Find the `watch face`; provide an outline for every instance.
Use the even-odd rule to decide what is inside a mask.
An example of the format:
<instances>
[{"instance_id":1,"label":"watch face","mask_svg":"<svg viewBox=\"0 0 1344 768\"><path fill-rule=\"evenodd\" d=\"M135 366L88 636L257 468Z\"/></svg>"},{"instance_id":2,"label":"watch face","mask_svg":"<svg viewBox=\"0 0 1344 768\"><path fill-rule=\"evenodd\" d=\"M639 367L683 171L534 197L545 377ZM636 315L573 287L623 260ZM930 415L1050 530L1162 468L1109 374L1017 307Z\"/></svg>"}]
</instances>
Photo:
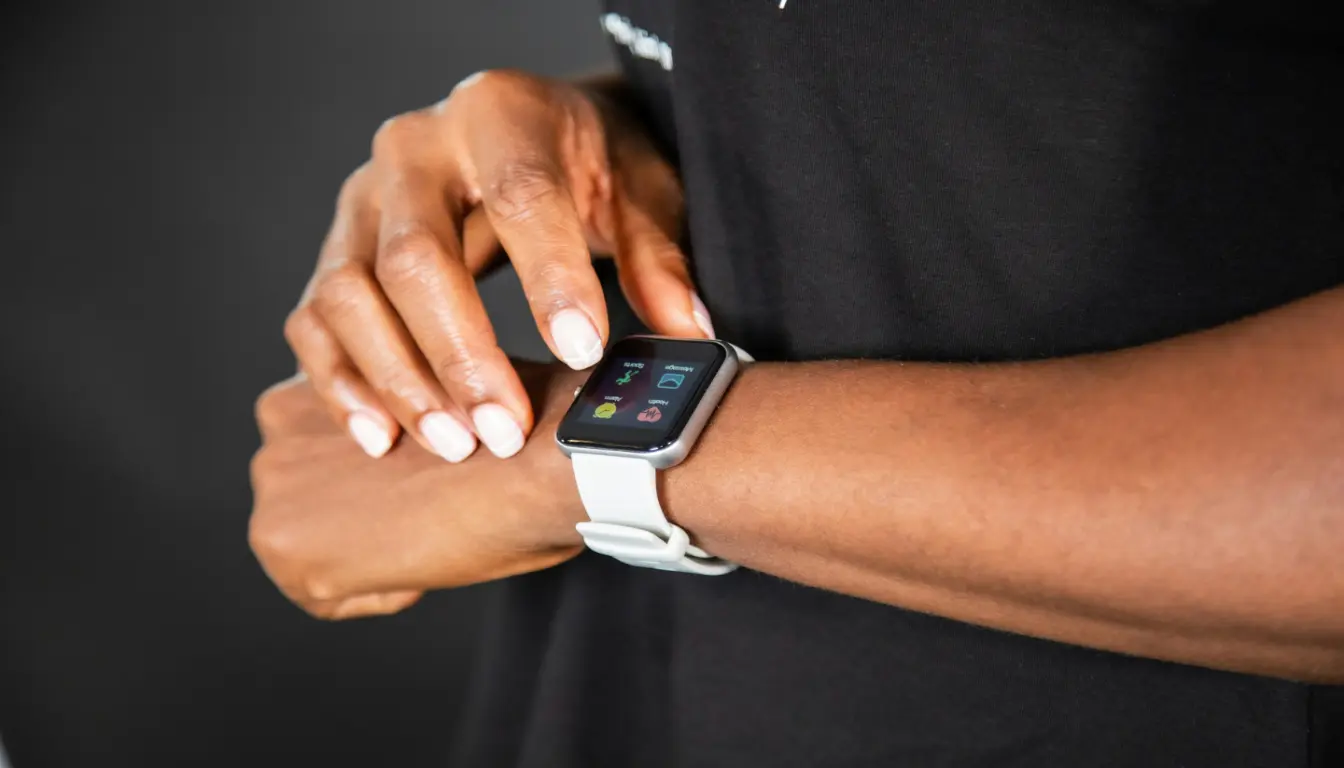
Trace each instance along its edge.
<instances>
[{"instance_id":1,"label":"watch face","mask_svg":"<svg viewBox=\"0 0 1344 768\"><path fill-rule=\"evenodd\" d=\"M670 446L678 439L705 390L727 358L727 347L717 342L634 337L621 340L612 345L582 388L558 429L557 439L566 446L652 452Z\"/></svg>"}]
</instances>

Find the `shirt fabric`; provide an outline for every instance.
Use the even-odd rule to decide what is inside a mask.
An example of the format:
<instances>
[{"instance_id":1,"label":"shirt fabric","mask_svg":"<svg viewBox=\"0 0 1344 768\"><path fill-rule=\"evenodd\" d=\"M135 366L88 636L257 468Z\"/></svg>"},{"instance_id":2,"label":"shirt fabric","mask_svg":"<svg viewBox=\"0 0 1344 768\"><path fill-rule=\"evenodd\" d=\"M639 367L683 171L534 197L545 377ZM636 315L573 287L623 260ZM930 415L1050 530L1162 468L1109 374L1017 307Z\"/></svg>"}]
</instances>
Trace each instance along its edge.
<instances>
[{"instance_id":1,"label":"shirt fabric","mask_svg":"<svg viewBox=\"0 0 1344 768\"><path fill-rule=\"evenodd\" d=\"M688 241L698 284L720 335L767 361L857 357L923 361L1021 360L1120 349L1222 324L1344 283L1344 123L1338 115L1344 62L1337 35L1314 5L1289 0L1272 5L1194 0L951 2L875 0L613 0L601 19L652 129L680 166L689 207ZM745 569L717 579L639 569L589 553L562 567L509 580L491 611L486 652L456 746L460 766L1043 766L1229 768L1344 767L1342 691L1114 654L1001 632L801 586Z\"/></svg>"}]
</instances>

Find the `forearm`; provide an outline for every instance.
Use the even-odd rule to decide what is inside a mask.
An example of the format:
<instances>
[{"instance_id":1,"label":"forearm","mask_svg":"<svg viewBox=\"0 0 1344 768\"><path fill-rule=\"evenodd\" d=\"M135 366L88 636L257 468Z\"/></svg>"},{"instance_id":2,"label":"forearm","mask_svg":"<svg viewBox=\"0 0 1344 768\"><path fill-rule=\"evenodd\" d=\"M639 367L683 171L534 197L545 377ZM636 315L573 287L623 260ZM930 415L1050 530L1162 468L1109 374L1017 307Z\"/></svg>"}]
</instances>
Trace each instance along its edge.
<instances>
[{"instance_id":1,"label":"forearm","mask_svg":"<svg viewBox=\"0 0 1344 768\"><path fill-rule=\"evenodd\" d=\"M756 365L735 384L690 461L668 472L663 493L669 514L711 551L763 571L819 587L1017 632L1141 655L1305 679L1344 679L1344 322L1344 292L1338 290L1227 327L1133 350L1071 359L1002 365L939 365L872 362Z\"/></svg>"}]
</instances>

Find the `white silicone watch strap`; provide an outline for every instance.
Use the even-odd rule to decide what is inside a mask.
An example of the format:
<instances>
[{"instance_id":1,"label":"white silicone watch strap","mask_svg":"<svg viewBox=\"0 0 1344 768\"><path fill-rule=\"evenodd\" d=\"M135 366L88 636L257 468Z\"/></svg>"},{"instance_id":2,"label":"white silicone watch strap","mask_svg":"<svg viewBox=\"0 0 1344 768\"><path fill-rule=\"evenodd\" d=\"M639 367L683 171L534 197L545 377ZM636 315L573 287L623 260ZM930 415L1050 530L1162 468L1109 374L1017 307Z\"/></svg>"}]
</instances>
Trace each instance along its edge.
<instances>
[{"instance_id":1,"label":"white silicone watch strap","mask_svg":"<svg viewBox=\"0 0 1344 768\"><path fill-rule=\"evenodd\" d=\"M648 462L639 458L584 454L576 454L571 457L580 495L591 521L576 526L589 548L632 565L708 575L719 575L733 570L737 565L708 555L702 550L690 544L686 532L666 519L658 499L656 469Z\"/></svg>"}]
</instances>

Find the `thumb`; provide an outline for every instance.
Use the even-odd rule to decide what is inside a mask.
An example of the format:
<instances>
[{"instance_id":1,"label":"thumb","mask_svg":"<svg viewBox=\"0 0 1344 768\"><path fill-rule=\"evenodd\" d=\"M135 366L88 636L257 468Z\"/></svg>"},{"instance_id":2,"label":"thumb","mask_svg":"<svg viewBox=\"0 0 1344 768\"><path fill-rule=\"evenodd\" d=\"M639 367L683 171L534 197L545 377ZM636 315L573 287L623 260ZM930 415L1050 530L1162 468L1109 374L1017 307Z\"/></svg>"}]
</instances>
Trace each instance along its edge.
<instances>
[{"instance_id":1,"label":"thumb","mask_svg":"<svg viewBox=\"0 0 1344 768\"><path fill-rule=\"evenodd\" d=\"M653 332L662 335L692 338L715 338L707 311L695 291L684 253L646 213L628 202L616 202L614 257L622 290L629 304L645 325Z\"/></svg>"}]
</instances>

